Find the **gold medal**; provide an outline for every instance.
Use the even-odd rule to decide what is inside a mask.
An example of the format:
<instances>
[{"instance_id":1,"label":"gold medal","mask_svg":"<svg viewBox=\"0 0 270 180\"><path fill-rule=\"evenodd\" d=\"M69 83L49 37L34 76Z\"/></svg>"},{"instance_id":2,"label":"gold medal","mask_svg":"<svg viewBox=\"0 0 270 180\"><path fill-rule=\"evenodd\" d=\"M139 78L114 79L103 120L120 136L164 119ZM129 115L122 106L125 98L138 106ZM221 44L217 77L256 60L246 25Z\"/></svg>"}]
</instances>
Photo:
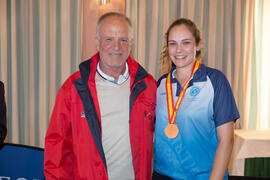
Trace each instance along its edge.
<instances>
[{"instance_id":1,"label":"gold medal","mask_svg":"<svg viewBox=\"0 0 270 180\"><path fill-rule=\"evenodd\" d=\"M165 129L165 134L168 138L172 139L176 137L178 134L179 130L176 124L168 124Z\"/></svg>"}]
</instances>

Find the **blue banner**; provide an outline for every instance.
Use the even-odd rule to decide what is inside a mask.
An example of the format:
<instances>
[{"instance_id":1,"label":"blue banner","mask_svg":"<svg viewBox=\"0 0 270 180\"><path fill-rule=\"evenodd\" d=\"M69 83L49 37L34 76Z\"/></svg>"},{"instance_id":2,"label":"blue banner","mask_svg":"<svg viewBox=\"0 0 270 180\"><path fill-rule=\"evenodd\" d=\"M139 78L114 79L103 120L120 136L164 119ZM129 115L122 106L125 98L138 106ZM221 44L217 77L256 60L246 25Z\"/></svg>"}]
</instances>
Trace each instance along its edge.
<instances>
[{"instance_id":1,"label":"blue banner","mask_svg":"<svg viewBox=\"0 0 270 180\"><path fill-rule=\"evenodd\" d=\"M28 146L15 144L5 143L0 147L0 180L44 180L43 168L44 154L44 149Z\"/></svg>"}]
</instances>

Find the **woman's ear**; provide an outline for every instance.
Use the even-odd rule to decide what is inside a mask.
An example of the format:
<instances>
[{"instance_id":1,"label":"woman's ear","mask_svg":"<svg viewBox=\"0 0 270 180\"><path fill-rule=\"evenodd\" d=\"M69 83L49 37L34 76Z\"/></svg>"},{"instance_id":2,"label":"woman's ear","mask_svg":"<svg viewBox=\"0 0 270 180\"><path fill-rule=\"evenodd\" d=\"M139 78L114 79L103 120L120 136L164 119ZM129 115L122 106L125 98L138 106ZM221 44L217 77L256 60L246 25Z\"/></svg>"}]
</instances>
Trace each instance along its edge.
<instances>
[{"instance_id":1,"label":"woman's ear","mask_svg":"<svg viewBox=\"0 0 270 180\"><path fill-rule=\"evenodd\" d=\"M200 41L196 47L196 51L200 51L202 47L203 43L201 39Z\"/></svg>"}]
</instances>

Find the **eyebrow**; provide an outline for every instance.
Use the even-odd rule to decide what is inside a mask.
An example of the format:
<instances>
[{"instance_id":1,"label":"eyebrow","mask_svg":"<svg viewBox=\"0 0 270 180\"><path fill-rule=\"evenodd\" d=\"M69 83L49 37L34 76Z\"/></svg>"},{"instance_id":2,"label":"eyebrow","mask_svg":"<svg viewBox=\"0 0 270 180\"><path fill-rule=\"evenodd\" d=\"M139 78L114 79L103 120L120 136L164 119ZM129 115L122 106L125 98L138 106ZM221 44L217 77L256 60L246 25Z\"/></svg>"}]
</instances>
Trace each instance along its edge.
<instances>
[{"instance_id":1,"label":"eyebrow","mask_svg":"<svg viewBox=\"0 0 270 180\"><path fill-rule=\"evenodd\" d=\"M192 39L182 39L184 40L180 40L183 41L192 41ZM171 39L173 40L168 40L168 42L173 41L175 42L176 40Z\"/></svg>"},{"instance_id":2,"label":"eyebrow","mask_svg":"<svg viewBox=\"0 0 270 180\"><path fill-rule=\"evenodd\" d=\"M184 39L181 41L192 41L192 39Z\"/></svg>"},{"instance_id":3,"label":"eyebrow","mask_svg":"<svg viewBox=\"0 0 270 180\"><path fill-rule=\"evenodd\" d=\"M191 39L187 39L189 38L181 40L184 41L188 41L186 40L191 41L193 40ZM172 40L168 40L171 41L176 41L174 39L170 39Z\"/></svg>"},{"instance_id":4,"label":"eyebrow","mask_svg":"<svg viewBox=\"0 0 270 180\"><path fill-rule=\"evenodd\" d=\"M108 36L104 36L101 38L114 38L125 39L129 39L129 37L120 37Z\"/></svg>"}]
</instances>

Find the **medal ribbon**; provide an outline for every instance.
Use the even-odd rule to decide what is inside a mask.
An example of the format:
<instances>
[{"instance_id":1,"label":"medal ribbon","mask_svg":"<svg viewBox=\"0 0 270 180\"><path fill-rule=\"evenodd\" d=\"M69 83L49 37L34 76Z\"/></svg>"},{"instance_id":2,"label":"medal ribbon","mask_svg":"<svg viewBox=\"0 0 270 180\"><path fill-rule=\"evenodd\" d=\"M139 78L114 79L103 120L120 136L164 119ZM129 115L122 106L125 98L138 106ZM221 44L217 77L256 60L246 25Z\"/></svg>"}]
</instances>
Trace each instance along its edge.
<instances>
[{"instance_id":1,"label":"medal ribbon","mask_svg":"<svg viewBox=\"0 0 270 180\"><path fill-rule=\"evenodd\" d=\"M188 80L183 87L181 91L175 106L174 105L173 94L172 90L171 73L168 74L166 81L166 86L167 104L168 114L169 122L170 124L174 124L175 122L176 115L178 111L182 100L185 94L187 88L191 79L196 71L198 70L201 64L200 63L198 60L196 60L193 66L193 68L190 76Z\"/></svg>"}]
</instances>

